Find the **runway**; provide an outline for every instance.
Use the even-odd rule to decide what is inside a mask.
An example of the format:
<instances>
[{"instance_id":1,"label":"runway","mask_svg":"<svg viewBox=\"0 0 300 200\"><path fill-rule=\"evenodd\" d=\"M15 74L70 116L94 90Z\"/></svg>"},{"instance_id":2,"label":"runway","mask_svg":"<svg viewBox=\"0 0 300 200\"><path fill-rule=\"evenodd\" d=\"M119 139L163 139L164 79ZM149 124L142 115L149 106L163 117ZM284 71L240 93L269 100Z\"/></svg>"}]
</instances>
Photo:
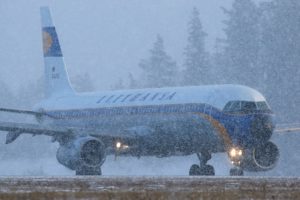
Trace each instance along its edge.
<instances>
[{"instance_id":1,"label":"runway","mask_svg":"<svg viewBox=\"0 0 300 200\"><path fill-rule=\"evenodd\" d=\"M232 200L237 199L300 199L300 178L288 178L284 177L280 178L248 177L179 177L111 177L106 176L102 177L0 177L0 200L11 199L30 199L34 200L41 199L131 199L133 200L138 199L228 199Z\"/></svg>"}]
</instances>

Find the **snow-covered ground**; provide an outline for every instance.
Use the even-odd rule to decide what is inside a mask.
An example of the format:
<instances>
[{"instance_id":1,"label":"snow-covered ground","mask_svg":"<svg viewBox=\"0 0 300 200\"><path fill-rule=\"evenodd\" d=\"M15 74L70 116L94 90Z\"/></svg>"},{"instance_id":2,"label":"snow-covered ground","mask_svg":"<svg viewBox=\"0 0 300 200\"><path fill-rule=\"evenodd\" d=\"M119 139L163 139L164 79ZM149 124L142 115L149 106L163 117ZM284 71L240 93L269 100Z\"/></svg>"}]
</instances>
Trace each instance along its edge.
<instances>
[{"instance_id":1,"label":"snow-covered ground","mask_svg":"<svg viewBox=\"0 0 300 200\"><path fill-rule=\"evenodd\" d=\"M103 175L119 175L123 176L130 175L136 176L145 175L161 175L165 176L172 175L187 175L190 166L193 164L198 162L197 158L194 154L193 156L163 158L147 157L138 158L128 157L119 157L115 160L114 156L109 156L104 164L102 168ZM20 156L15 156L12 158L2 158L0 164L0 176L13 175L23 175L50 176L54 175L71 176L75 173L61 165L56 161L54 144L49 144L49 147L45 146L42 150L40 146L32 144L27 144L33 148L38 148L42 155L34 158L28 158ZM300 133L288 133L290 134L274 135L273 140L279 146L281 155L278 164L276 168L268 172L252 173L247 172L244 174L251 176L300 176ZM227 175L231 166L225 153L221 154L214 154L212 159L209 163L215 167L216 175L221 176ZM48 147L51 155L45 156L42 152L48 150Z\"/></svg>"}]
</instances>

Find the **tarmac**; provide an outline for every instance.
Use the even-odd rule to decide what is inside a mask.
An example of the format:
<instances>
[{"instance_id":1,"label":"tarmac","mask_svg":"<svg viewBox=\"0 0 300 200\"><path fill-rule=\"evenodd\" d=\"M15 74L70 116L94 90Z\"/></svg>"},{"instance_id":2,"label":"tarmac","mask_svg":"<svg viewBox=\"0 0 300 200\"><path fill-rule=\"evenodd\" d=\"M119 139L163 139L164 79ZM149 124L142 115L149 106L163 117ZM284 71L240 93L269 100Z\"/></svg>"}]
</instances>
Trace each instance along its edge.
<instances>
[{"instance_id":1,"label":"tarmac","mask_svg":"<svg viewBox=\"0 0 300 200\"><path fill-rule=\"evenodd\" d=\"M94 176L72 176L68 177L0 177L0 200L31 199L31 200L52 199L99 199L103 200L110 199L128 199L132 200L139 199L175 199L198 199L231 199L229 200L242 199L300 199L300 178L286 177L192 177L181 176L175 177L167 176L163 177L159 176L155 177L130 177L102 176L98 177Z\"/></svg>"}]
</instances>

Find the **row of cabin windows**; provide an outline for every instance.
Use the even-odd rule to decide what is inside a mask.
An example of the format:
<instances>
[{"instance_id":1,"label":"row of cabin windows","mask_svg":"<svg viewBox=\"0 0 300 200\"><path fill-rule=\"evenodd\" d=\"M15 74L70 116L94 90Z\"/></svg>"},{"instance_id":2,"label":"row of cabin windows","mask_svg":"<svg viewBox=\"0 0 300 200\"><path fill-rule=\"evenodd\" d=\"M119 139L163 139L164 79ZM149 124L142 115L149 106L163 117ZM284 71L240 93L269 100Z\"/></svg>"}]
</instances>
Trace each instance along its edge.
<instances>
[{"instance_id":1,"label":"row of cabin windows","mask_svg":"<svg viewBox=\"0 0 300 200\"><path fill-rule=\"evenodd\" d=\"M244 101L231 101L227 103L223 109L224 112L240 112L247 113L255 111L271 111L270 107L268 105L265 101L256 102Z\"/></svg>"},{"instance_id":2,"label":"row of cabin windows","mask_svg":"<svg viewBox=\"0 0 300 200\"><path fill-rule=\"evenodd\" d=\"M157 100L172 100L173 98L176 94L176 92L172 92L174 93L153 93L155 94L150 93L142 94L143 93L133 94L128 94L126 95L122 94L118 95L104 96L100 98L97 102L97 104L102 103L111 103L128 102L141 101L152 100L150 101Z\"/></svg>"}]
</instances>

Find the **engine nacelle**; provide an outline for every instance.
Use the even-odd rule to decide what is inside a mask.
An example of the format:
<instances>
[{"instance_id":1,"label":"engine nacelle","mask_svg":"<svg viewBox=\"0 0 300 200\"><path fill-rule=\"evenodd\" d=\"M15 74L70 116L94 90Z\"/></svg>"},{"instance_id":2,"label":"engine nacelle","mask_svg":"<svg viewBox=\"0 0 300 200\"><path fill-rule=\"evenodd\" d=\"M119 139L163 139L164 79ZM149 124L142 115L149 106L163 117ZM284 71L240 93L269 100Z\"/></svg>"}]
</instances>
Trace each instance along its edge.
<instances>
[{"instance_id":1,"label":"engine nacelle","mask_svg":"<svg viewBox=\"0 0 300 200\"><path fill-rule=\"evenodd\" d=\"M106 157L105 148L105 147L102 141L98 139L93 137L88 136L86 137L80 137L67 143L64 145L60 146L57 152L56 156L59 163L73 170L79 169L83 166L88 167L100 167L104 162Z\"/></svg>"},{"instance_id":2,"label":"engine nacelle","mask_svg":"<svg viewBox=\"0 0 300 200\"><path fill-rule=\"evenodd\" d=\"M279 150L277 146L273 143L269 141L270 142L265 143L265 144L250 150L246 150L244 153L244 158L241 163L241 165L245 170L252 171L264 171L272 169L276 166L279 156Z\"/></svg>"}]
</instances>

